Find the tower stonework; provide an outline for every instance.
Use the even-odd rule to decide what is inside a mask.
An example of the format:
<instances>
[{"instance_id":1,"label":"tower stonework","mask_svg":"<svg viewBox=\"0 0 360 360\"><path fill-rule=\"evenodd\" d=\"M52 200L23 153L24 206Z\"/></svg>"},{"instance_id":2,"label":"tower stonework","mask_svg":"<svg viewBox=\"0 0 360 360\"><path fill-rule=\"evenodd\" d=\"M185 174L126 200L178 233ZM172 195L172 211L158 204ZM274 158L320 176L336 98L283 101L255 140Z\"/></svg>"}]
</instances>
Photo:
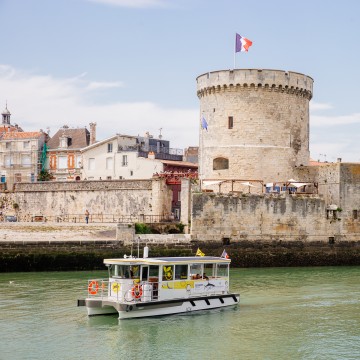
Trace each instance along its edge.
<instances>
[{"instance_id":1,"label":"tower stonework","mask_svg":"<svg viewBox=\"0 0 360 360\"><path fill-rule=\"evenodd\" d=\"M201 179L245 179L262 180L266 182L285 181L293 177L294 167L309 165L309 102L312 97L313 89L313 78L299 73L276 70L246 69L235 69L210 72L199 76L197 80L197 94L200 101L200 115L205 118L207 125L207 130L200 121L199 167Z\"/></svg>"}]
</instances>

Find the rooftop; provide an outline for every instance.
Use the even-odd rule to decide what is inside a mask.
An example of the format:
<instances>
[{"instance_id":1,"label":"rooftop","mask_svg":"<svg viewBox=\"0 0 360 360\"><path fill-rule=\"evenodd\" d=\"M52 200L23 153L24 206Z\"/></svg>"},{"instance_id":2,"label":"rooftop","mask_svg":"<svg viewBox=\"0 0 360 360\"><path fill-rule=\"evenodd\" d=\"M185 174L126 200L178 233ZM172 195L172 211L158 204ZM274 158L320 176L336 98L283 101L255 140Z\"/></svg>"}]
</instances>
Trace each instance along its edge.
<instances>
[{"instance_id":1,"label":"rooftop","mask_svg":"<svg viewBox=\"0 0 360 360\"><path fill-rule=\"evenodd\" d=\"M46 135L45 133L41 132L23 132L11 131L3 134L2 140L7 140L26 139L34 139L39 138L42 136Z\"/></svg>"},{"instance_id":2,"label":"rooftop","mask_svg":"<svg viewBox=\"0 0 360 360\"><path fill-rule=\"evenodd\" d=\"M72 139L67 148L70 149L80 149L85 147L89 145L90 139L90 132L85 128L60 128L51 138L47 143L49 150L52 150L60 148L60 138L64 136Z\"/></svg>"}]
</instances>

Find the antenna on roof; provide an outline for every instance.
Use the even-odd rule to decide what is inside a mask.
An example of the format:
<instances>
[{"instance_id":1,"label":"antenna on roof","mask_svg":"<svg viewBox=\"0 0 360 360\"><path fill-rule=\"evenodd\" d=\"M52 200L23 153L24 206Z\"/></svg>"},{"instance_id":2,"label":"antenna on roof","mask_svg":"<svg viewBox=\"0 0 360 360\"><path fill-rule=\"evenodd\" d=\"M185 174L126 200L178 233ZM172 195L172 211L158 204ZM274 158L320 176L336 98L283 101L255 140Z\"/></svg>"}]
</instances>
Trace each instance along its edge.
<instances>
[{"instance_id":1,"label":"antenna on roof","mask_svg":"<svg viewBox=\"0 0 360 360\"><path fill-rule=\"evenodd\" d=\"M159 139L162 139L162 133L161 135L162 128L159 129L160 134L159 135Z\"/></svg>"}]
</instances>

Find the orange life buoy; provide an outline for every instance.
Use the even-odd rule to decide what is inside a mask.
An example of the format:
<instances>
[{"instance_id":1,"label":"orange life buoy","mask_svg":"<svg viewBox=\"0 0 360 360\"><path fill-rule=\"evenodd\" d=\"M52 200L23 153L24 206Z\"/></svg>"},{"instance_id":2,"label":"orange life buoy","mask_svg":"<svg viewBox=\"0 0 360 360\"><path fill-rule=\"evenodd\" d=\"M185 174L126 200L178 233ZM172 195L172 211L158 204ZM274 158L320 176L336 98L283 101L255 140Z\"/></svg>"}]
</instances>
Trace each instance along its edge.
<instances>
[{"instance_id":1,"label":"orange life buoy","mask_svg":"<svg viewBox=\"0 0 360 360\"><path fill-rule=\"evenodd\" d=\"M92 295L96 295L98 293L99 287L99 283L96 281L94 280L90 282L88 286L88 293Z\"/></svg>"},{"instance_id":2,"label":"orange life buoy","mask_svg":"<svg viewBox=\"0 0 360 360\"><path fill-rule=\"evenodd\" d=\"M132 288L131 293L133 297L133 298L138 299L142 296L142 289L141 285L137 284Z\"/></svg>"}]
</instances>

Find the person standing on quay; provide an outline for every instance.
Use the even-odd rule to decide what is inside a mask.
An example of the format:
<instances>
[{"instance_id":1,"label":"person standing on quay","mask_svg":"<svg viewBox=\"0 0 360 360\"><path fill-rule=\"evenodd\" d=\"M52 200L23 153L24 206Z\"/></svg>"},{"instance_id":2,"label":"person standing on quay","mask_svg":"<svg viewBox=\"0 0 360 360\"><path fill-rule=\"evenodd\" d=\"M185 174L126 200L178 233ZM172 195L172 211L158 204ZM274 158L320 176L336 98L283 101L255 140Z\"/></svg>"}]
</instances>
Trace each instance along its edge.
<instances>
[{"instance_id":1,"label":"person standing on quay","mask_svg":"<svg viewBox=\"0 0 360 360\"><path fill-rule=\"evenodd\" d=\"M89 218L89 212L87 209L85 212L85 218L86 224L88 224Z\"/></svg>"}]
</instances>

